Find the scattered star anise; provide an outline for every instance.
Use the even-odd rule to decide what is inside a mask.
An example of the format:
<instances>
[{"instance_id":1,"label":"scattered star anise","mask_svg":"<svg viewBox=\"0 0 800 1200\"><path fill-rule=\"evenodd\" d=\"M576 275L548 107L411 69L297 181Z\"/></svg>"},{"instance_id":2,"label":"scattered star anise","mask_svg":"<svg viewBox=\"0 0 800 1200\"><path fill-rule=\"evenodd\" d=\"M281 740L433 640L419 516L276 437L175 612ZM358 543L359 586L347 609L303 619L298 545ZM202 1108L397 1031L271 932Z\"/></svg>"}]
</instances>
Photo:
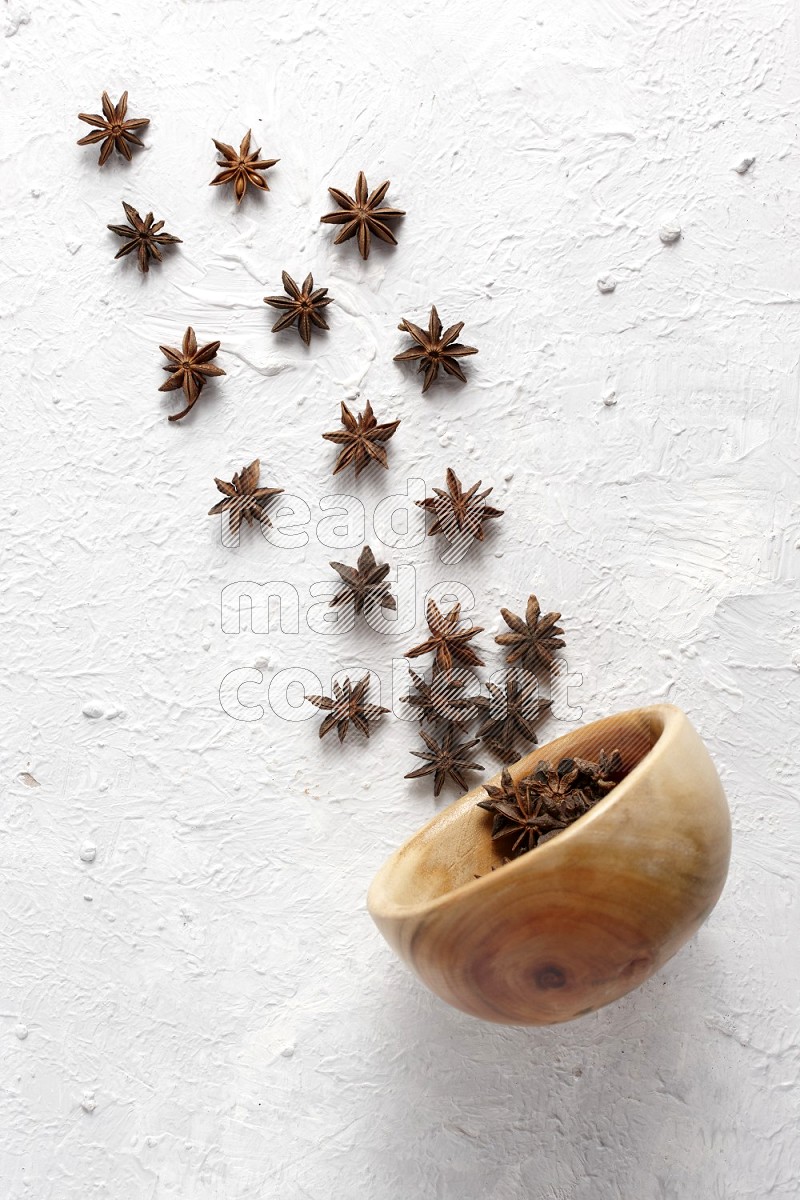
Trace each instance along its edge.
<instances>
[{"instance_id":1,"label":"scattered star anise","mask_svg":"<svg viewBox=\"0 0 800 1200\"><path fill-rule=\"evenodd\" d=\"M346 586L334 596L330 602L330 606L335 606L347 601L353 604L355 615L372 610L378 606L396 611L396 599L391 593L385 579L390 569L389 564L378 564L370 547L365 545L360 554L355 568L336 562L331 562L330 566L339 574Z\"/></svg>"},{"instance_id":2,"label":"scattered star anise","mask_svg":"<svg viewBox=\"0 0 800 1200\"><path fill-rule=\"evenodd\" d=\"M512 632L499 634L495 638L496 643L510 648L507 654L507 663L512 664L520 661L525 668L532 671L543 668L552 669L556 661L554 651L566 645L560 636L564 631L557 624L561 617L561 613L553 612L541 616L540 606L535 595L531 595L528 599L524 621L504 607L500 613Z\"/></svg>"},{"instance_id":3,"label":"scattered star anise","mask_svg":"<svg viewBox=\"0 0 800 1200\"><path fill-rule=\"evenodd\" d=\"M333 697L306 695L306 699L319 709L328 713L319 727L319 738L324 737L335 725L340 743L345 741L350 722L366 737L370 737L370 723L377 722L388 709L367 702L370 680L370 676L368 672L358 683L352 686L348 676L341 685L335 682L333 686Z\"/></svg>"},{"instance_id":4,"label":"scattered star anise","mask_svg":"<svg viewBox=\"0 0 800 1200\"><path fill-rule=\"evenodd\" d=\"M427 748L423 751L411 751L413 755L424 760L426 765L406 774L405 778L416 778L432 774L434 778L434 796L438 796L448 776L464 791L468 791L468 784L463 776L465 771L481 771L484 767L469 759L469 753L478 743L477 739L467 742L457 742L456 732L451 726L445 733L440 743L422 729L419 733Z\"/></svg>"},{"instance_id":5,"label":"scattered star anise","mask_svg":"<svg viewBox=\"0 0 800 1200\"><path fill-rule=\"evenodd\" d=\"M364 172L360 171L357 179L354 198L338 189L330 187L329 192L341 209L320 217L321 223L336 224L344 226L333 242L337 245L357 235L358 249L363 259L368 259L372 234L384 242L396 245L396 238L385 221L405 216L404 210L381 206L391 182L386 181L370 194Z\"/></svg>"},{"instance_id":6,"label":"scattered star anise","mask_svg":"<svg viewBox=\"0 0 800 1200\"><path fill-rule=\"evenodd\" d=\"M199 348L194 330L189 326L184 334L181 350L161 345L160 350L171 361L161 369L170 372L170 377L159 389L162 393L182 388L188 402L186 407L180 412L170 415L168 419L173 422L180 420L191 411L205 384L208 377L216 377L225 375L225 371L210 362L215 358L220 345L219 339Z\"/></svg>"},{"instance_id":7,"label":"scattered star anise","mask_svg":"<svg viewBox=\"0 0 800 1200\"><path fill-rule=\"evenodd\" d=\"M327 296L327 287L314 290L312 274L307 275L301 289L286 271L282 271L282 279L286 297L277 296L265 297L264 302L276 308L287 310L272 327L272 332L278 332L296 323L300 337L307 346L310 342L312 326L328 330L328 325L321 311L334 300Z\"/></svg>"},{"instance_id":8,"label":"scattered star anise","mask_svg":"<svg viewBox=\"0 0 800 1200\"><path fill-rule=\"evenodd\" d=\"M442 671L434 664L429 681L409 667L409 672L416 690L400 699L415 709L417 718L422 722L434 724L438 722L448 723L463 731L474 715L476 697L464 693L466 681L456 670Z\"/></svg>"},{"instance_id":9,"label":"scattered star anise","mask_svg":"<svg viewBox=\"0 0 800 1200\"><path fill-rule=\"evenodd\" d=\"M478 806L493 814L492 839L514 836L510 852L512 857L519 856L555 836L584 814L613 789L624 775L624 766L619 750L607 754L601 750L597 763L576 757L563 757L555 766L547 760L540 761L533 772L515 781L505 766L502 772L500 786L486 785L487 798L478 802Z\"/></svg>"},{"instance_id":10,"label":"scattered star anise","mask_svg":"<svg viewBox=\"0 0 800 1200\"><path fill-rule=\"evenodd\" d=\"M234 537L238 532L243 518L250 527L255 519L265 527L270 528L272 524L265 510L266 505L270 499L283 492L283 488L259 488L260 462L257 458L239 473L234 474L232 481L228 482L215 478L215 484L225 498L213 506L207 515L214 515L225 511L229 512L229 531Z\"/></svg>"},{"instance_id":11,"label":"scattered star anise","mask_svg":"<svg viewBox=\"0 0 800 1200\"><path fill-rule=\"evenodd\" d=\"M341 420L344 430L323 433L322 438L342 447L332 474L334 475L352 464L356 478L370 462L376 462L388 469L387 451L381 443L385 443L393 436L400 424L399 420L390 423L378 425L369 400L363 413L353 414L344 402L341 403Z\"/></svg>"},{"instance_id":12,"label":"scattered star anise","mask_svg":"<svg viewBox=\"0 0 800 1200\"><path fill-rule=\"evenodd\" d=\"M425 372L422 392L425 393L437 377L440 366L447 373L466 382L466 378L458 362L459 358L478 353L477 349L462 345L456 341L465 322L458 322L444 331L435 306L431 309L427 333L418 326L405 319L397 326L401 331L409 333L414 340L416 345L394 356L394 361L407 361L420 360L418 371Z\"/></svg>"},{"instance_id":13,"label":"scattered star anise","mask_svg":"<svg viewBox=\"0 0 800 1200\"><path fill-rule=\"evenodd\" d=\"M433 487L434 495L414 503L435 518L427 533L429 537L443 532L448 542L452 543L462 539L484 541L483 521L504 515L502 511L485 504L485 498L493 491L491 487L479 492L480 480L465 491L452 468L448 468L446 474L447 491Z\"/></svg>"},{"instance_id":14,"label":"scattered star anise","mask_svg":"<svg viewBox=\"0 0 800 1200\"><path fill-rule=\"evenodd\" d=\"M427 605L426 617L431 636L426 641L406 652L406 657L414 658L430 652L434 652L437 666L445 670L452 669L455 660L466 666L483 665L483 661L468 643L473 638L483 631L483 627L472 627L461 630L457 629L460 619L461 604L456 604L447 614L443 614L438 608L432 598Z\"/></svg>"},{"instance_id":15,"label":"scattered star anise","mask_svg":"<svg viewBox=\"0 0 800 1200\"><path fill-rule=\"evenodd\" d=\"M161 233L165 221L154 222L154 215L150 211L143 220L135 208L123 201L123 206L129 225L114 225L110 224L106 227L120 237L128 239L115 256L115 260L136 250L140 272L148 273L150 260L162 261L161 246L181 243L182 239L167 233Z\"/></svg>"},{"instance_id":16,"label":"scattered star anise","mask_svg":"<svg viewBox=\"0 0 800 1200\"><path fill-rule=\"evenodd\" d=\"M103 115L80 113L78 119L94 127L95 131L78 140L77 145L102 143L98 163L102 166L109 158L113 150L130 162L132 156L131 145L143 147L144 143L134 131L147 126L150 122L147 118L126 119L128 92L124 92L116 106L112 104L108 93L104 91L102 95Z\"/></svg>"},{"instance_id":17,"label":"scattered star anise","mask_svg":"<svg viewBox=\"0 0 800 1200\"><path fill-rule=\"evenodd\" d=\"M237 205L241 203L249 185L264 191L269 191L267 180L258 172L265 171L281 160L259 159L260 149L250 152L251 133L250 129L241 142L238 153L231 145L212 139L217 150L221 156L217 163L222 169L211 182L209 186L216 186L233 183Z\"/></svg>"},{"instance_id":18,"label":"scattered star anise","mask_svg":"<svg viewBox=\"0 0 800 1200\"><path fill-rule=\"evenodd\" d=\"M520 756L517 746L518 738L536 745L537 739L535 724L551 704L551 700L540 700L538 693L538 680L532 675L522 681L512 674L507 677L503 687L491 682L486 685L490 695L476 698L474 704L484 719L477 732L493 753L505 763L515 762Z\"/></svg>"},{"instance_id":19,"label":"scattered star anise","mask_svg":"<svg viewBox=\"0 0 800 1200\"><path fill-rule=\"evenodd\" d=\"M478 802L478 806L493 814L492 838L497 839L512 834L516 837L510 849L511 857L517 857L561 831L569 823L565 818L548 811L544 798L531 790L526 779L514 781L506 766L501 773L501 787L486 785L487 799Z\"/></svg>"}]
</instances>

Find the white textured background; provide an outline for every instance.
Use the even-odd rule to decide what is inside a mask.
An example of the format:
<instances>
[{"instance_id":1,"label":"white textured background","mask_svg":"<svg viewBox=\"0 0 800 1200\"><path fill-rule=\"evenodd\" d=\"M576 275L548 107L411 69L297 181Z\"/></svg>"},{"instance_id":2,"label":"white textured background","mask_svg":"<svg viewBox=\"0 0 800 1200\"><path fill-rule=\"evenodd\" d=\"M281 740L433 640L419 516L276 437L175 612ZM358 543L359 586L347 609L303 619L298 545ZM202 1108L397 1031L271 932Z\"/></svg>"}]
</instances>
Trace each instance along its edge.
<instances>
[{"instance_id":1,"label":"white textured background","mask_svg":"<svg viewBox=\"0 0 800 1200\"><path fill-rule=\"evenodd\" d=\"M797 726L800 681L797 422L800 331L800 81L797 7L788 0L637 0L294 3L5 0L1 7L2 150L4 627L0 909L0 1195L6 1200L351 1200L728 1200L796 1197L799 1028ZM565 615L573 699L587 718L662 698L683 705L709 743L732 800L736 841L729 886L709 923L660 976L615 1006L571 1025L536 1031L487 1027L436 1002L393 959L364 912L365 889L379 863L434 810L428 790L402 782L414 730L388 720L369 743L319 744L315 724L233 720L220 709L219 684L230 671L259 663L265 682L241 694L256 703L278 670L374 667L389 690L391 662L414 636L267 632L223 633L219 594L236 581L292 580L305 609L334 556L314 531L330 481L334 451L318 434L335 426L339 399L359 393L403 423L391 446L391 470L358 486L367 511L412 476L440 484L446 465L492 484L505 514L489 544L458 567L489 649L500 602L520 610L530 589ZM252 529L235 551L220 545L213 483L260 455L265 475L310 504L309 544L281 551ZM400 317L423 318L432 300L479 350L467 386L434 388L424 402L412 373L392 363ZM318 223L331 184L351 190L360 167L408 212L395 252L378 249L365 265ZM176 343L190 321L203 339L221 337L225 377L180 425L167 424L158 342ZM279 290L282 268L331 288L331 331L307 352L294 335L273 337L262 296ZM74 146L103 89L130 91L131 114L150 116L146 151L98 171L95 149ZM275 167L269 196L235 210L230 194L206 186L215 168L211 136L236 142L250 124ZM164 219L185 244L146 279L113 258L122 197ZM431 543L385 554L416 566L420 592L448 576ZM657 231L667 217L682 223L683 241L663 247ZM601 296L595 279L612 272L619 286ZM748 175L731 170L747 154L758 159Z\"/></svg>"}]
</instances>

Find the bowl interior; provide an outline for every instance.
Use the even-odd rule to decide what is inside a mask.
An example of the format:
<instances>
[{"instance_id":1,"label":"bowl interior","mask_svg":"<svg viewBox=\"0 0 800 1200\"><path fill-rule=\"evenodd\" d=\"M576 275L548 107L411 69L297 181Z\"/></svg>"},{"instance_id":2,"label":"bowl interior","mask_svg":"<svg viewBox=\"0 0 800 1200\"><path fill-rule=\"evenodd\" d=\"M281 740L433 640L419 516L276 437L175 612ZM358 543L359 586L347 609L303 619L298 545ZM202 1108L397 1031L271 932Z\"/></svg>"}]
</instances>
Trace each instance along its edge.
<instances>
[{"instance_id":1,"label":"bowl interior","mask_svg":"<svg viewBox=\"0 0 800 1200\"><path fill-rule=\"evenodd\" d=\"M481 879L495 870L503 868L508 846L501 841L493 842L491 836L492 816L476 806L484 794L482 784L452 803L405 844L390 861L390 869L383 874L384 897L393 906L404 908L424 905L457 889L469 885L480 886ZM595 761L601 751L620 750L627 778L642 765L664 733L668 708L656 706L618 714L578 729L536 749L508 768L515 780L531 773L543 759L555 762L570 754ZM527 853L534 855L546 854L549 848L567 838L595 813L611 803L626 783L625 778L608 796L556 838ZM499 781L499 773L488 783Z\"/></svg>"}]
</instances>

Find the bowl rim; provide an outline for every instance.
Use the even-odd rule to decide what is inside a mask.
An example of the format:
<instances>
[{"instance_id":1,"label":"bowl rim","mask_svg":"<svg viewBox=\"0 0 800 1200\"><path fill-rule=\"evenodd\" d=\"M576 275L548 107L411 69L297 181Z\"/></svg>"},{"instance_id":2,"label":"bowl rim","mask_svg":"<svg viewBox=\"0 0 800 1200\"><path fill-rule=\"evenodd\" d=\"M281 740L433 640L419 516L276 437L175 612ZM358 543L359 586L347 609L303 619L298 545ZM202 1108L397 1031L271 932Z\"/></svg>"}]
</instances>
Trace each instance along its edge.
<instances>
[{"instance_id":1,"label":"bowl rim","mask_svg":"<svg viewBox=\"0 0 800 1200\"><path fill-rule=\"evenodd\" d=\"M591 729L613 718L621 719L644 715L661 722L657 737L650 748L613 790L553 839L536 848L536 858L529 851L506 864L502 868L465 882L429 900L406 904L391 898L385 880L390 874L395 861L417 842L427 838L437 826L449 824L487 784L491 785L500 780L503 769L452 801L423 825L386 859L373 878L367 897L368 910L373 917L382 920L407 919L433 912L458 902L466 896L508 882L537 863L545 860L541 857L565 845L615 804L622 802L657 756L663 756L689 722L687 715L677 706L667 703L659 703L620 711L578 726L534 749L515 763L506 765L511 772L532 756L546 757L547 748L562 740Z\"/></svg>"}]
</instances>

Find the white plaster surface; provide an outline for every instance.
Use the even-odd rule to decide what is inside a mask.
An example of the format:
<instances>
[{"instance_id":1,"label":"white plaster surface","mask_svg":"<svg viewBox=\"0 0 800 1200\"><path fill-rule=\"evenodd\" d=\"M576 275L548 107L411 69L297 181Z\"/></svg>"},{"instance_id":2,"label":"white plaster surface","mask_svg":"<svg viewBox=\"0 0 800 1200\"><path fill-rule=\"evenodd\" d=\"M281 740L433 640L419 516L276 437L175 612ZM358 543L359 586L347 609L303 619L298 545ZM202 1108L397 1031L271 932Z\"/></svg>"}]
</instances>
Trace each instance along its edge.
<instances>
[{"instance_id":1,"label":"white plaster surface","mask_svg":"<svg viewBox=\"0 0 800 1200\"><path fill-rule=\"evenodd\" d=\"M2 800L0 804L0 1196L5 1200L429 1200L790 1200L800 1187L797 712L800 708L797 425L800 340L799 21L791 0L584 0L306 3L5 0L1 8L4 593ZM657 978L615 1006L568 1026L539 1030L490 1028L441 1005L393 959L365 913L366 886L383 858L435 810L427 788L404 782L414 728L391 717L367 744L318 742L315 722L237 721L221 711L219 686L232 670L259 667L242 700L262 704L278 671L374 668L388 697L392 664L415 634L316 633L306 622L312 584L329 584L328 559L355 560L362 533L318 533L324 495L352 490L367 509L414 477L438 485L451 464L467 484L481 476L506 514L482 549L448 568L431 542L381 551L417 571L417 632L425 589L447 579L471 589L488 650L501 602L519 610L530 590L565 614L572 701L588 719L645 702L670 699L687 710L714 753L734 810L735 844L729 886L708 924ZM280 549L250 529L237 549L221 545L213 482L260 456L265 477L309 504L308 544ZM394 363L400 318L424 319L431 301L478 349L467 386L434 387L424 401L413 373ZM330 184L351 190L359 168L407 213L396 250L379 246L365 265L319 221ZM338 402L359 393L401 426L391 446L391 470L350 485L330 478ZM220 338L226 373L180 425L168 424L158 343L176 344L189 322L203 339ZM282 268L331 288L330 331L307 352L294 335L273 336L262 296L279 291ZM130 113L150 116L146 150L99 171L76 112L98 110L101 90L130 91ZM302 632L267 630L262 607L239 634L222 631L220 595L227 586L279 579L298 587ZM235 209L230 193L205 186L215 170L211 136L237 142L250 125L274 168L269 195ZM161 217L184 244L143 279L104 226L122 220L121 198ZM658 230L678 223L681 240L664 246Z\"/></svg>"}]
</instances>

